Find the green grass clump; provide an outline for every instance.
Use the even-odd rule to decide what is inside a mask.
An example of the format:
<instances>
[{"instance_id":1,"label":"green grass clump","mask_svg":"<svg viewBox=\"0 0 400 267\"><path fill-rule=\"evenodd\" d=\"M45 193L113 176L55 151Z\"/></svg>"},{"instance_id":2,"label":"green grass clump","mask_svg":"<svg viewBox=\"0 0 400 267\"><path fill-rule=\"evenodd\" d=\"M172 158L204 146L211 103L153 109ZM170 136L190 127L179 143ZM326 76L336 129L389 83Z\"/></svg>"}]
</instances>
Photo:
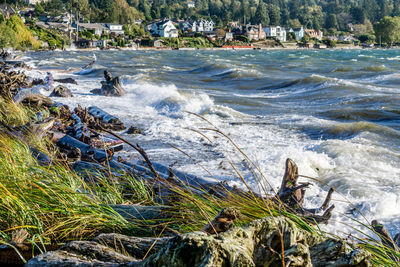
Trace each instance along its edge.
<instances>
[{"instance_id":1,"label":"green grass clump","mask_svg":"<svg viewBox=\"0 0 400 267\"><path fill-rule=\"evenodd\" d=\"M26 144L0 134L0 235L5 242L14 231L22 228L27 230L31 236L39 236L44 240L55 242L60 242L71 239L79 239L92 237L101 232L135 232L139 226L127 221L111 209L108 204L134 203L141 201L148 201L149 196L144 185L132 178L125 177L124 188L138 193L131 195L128 200L118 188L117 182L111 183L105 179L95 186L86 183L78 176L72 172L65 166L57 165L46 167L40 166L32 156L29 148ZM101 187L101 191L95 191Z\"/></svg>"}]
</instances>

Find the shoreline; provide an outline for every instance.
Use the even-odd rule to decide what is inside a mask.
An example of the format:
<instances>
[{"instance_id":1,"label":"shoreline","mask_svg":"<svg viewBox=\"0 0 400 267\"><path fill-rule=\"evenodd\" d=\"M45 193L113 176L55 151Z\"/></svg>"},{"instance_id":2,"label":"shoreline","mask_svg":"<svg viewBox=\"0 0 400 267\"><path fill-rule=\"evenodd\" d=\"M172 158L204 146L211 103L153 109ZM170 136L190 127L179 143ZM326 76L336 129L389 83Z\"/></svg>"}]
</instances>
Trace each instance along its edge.
<instances>
[{"instance_id":1,"label":"shoreline","mask_svg":"<svg viewBox=\"0 0 400 267\"><path fill-rule=\"evenodd\" d=\"M399 47L391 48L386 48L376 47L366 48L359 46L340 46L342 47L322 48L318 48L288 47L279 47L243 48L238 47L232 48L223 48L219 47L209 48L160 48L150 47L128 48L111 48L107 49L95 48L77 48L73 49L69 48L63 50L59 49L49 50L51 49L45 49L33 50L35 49L27 50L18 50L10 49L10 51L18 52L22 53L29 52L48 52L55 51L53 52L72 51L76 52L81 51L101 51L105 52L110 51L250 51L254 50L267 51L274 51L278 50L287 51L304 51L313 50L317 51L332 50L395 50L400 49Z\"/></svg>"}]
</instances>

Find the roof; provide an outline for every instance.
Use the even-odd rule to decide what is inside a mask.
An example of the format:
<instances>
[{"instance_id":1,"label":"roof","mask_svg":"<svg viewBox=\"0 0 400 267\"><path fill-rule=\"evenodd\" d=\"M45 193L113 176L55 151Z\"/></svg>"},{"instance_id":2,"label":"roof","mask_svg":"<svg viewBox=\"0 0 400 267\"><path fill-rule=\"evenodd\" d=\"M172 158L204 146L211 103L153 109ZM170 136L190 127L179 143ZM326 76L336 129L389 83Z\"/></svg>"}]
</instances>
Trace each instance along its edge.
<instances>
[{"instance_id":1,"label":"roof","mask_svg":"<svg viewBox=\"0 0 400 267\"><path fill-rule=\"evenodd\" d=\"M84 28L93 29L107 29L104 24L98 23L79 23L79 26Z\"/></svg>"},{"instance_id":2,"label":"roof","mask_svg":"<svg viewBox=\"0 0 400 267\"><path fill-rule=\"evenodd\" d=\"M121 24L111 23L106 23L107 25L112 26L123 26Z\"/></svg>"},{"instance_id":3,"label":"roof","mask_svg":"<svg viewBox=\"0 0 400 267\"><path fill-rule=\"evenodd\" d=\"M16 14L15 10L8 4L0 4L0 11L3 15L7 15L7 13L10 15Z\"/></svg>"}]
</instances>

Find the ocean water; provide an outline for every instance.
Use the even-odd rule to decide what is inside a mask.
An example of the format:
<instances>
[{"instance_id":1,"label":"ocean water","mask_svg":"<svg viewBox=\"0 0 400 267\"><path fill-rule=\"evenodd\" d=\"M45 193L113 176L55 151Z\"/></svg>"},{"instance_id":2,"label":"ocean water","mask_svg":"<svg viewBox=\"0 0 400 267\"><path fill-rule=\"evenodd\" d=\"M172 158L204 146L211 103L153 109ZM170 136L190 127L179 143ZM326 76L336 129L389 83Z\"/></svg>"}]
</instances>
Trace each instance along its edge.
<instances>
[{"instance_id":1,"label":"ocean water","mask_svg":"<svg viewBox=\"0 0 400 267\"><path fill-rule=\"evenodd\" d=\"M307 190L306 207L320 207L329 188L333 187L337 190L332 199L336 207L331 223L323 229L339 234L354 233L354 219L364 222L379 219L393 235L400 227L400 50L287 50L247 51L98 51L40 52L26 54L22 59L34 68L29 74L41 76L50 70L56 78L72 77L78 81L78 85L65 85L73 91L74 98L54 100L73 106L80 104L86 106L95 105L120 118L128 127L132 125L143 130L144 135L122 135L145 148L152 160L212 180L226 181L230 184L245 187L231 165L236 166L254 190L259 191L257 180L243 161L243 157L227 138L210 128L217 127L233 140L261 170L268 182L263 181L271 192L279 188L284 171L286 158L291 158L298 164L300 174L316 178L321 182L300 178L300 182L312 182L313 186ZM91 94L89 90L101 87L100 83L105 69L119 76L128 94L122 97L105 97ZM64 71L83 66L92 60L94 54L97 58L94 71L85 75L72 74ZM206 121L192 114L200 114ZM355 212L354 205L362 214Z\"/></svg>"}]
</instances>

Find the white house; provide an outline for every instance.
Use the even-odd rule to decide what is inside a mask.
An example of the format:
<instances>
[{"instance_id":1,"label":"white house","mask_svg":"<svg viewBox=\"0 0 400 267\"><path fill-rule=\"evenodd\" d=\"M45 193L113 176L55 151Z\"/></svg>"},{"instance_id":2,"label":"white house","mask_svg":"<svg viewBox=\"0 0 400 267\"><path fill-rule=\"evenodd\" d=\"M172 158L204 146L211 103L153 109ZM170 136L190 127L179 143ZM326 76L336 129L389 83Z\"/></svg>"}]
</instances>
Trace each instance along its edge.
<instances>
[{"instance_id":1,"label":"white house","mask_svg":"<svg viewBox=\"0 0 400 267\"><path fill-rule=\"evenodd\" d=\"M50 0L25 0L26 3L31 5L35 5L39 3L47 2Z\"/></svg>"},{"instance_id":2,"label":"white house","mask_svg":"<svg viewBox=\"0 0 400 267\"><path fill-rule=\"evenodd\" d=\"M278 40L282 42L286 42L286 29L280 26L269 26L265 28L264 29L267 37L274 37Z\"/></svg>"},{"instance_id":3,"label":"white house","mask_svg":"<svg viewBox=\"0 0 400 267\"><path fill-rule=\"evenodd\" d=\"M187 7L190 8L195 8L195 2L193 1L187 1Z\"/></svg>"},{"instance_id":4,"label":"white house","mask_svg":"<svg viewBox=\"0 0 400 267\"><path fill-rule=\"evenodd\" d=\"M105 24L108 29L109 29L110 33L113 33L117 35L124 35L124 32L122 28L123 26L119 24L105 23L107 24Z\"/></svg>"},{"instance_id":5,"label":"white house","mask_svg":"<svg viewBox=\"0 0 400 267\"><path fill-rule=\"evenodd\" d=\"M209 32L213 31L215 24L213 21L203 20L199 21L197 21L193 22L192 27L192 31L195 32Z\"/></svg>"},{"instance_id":6,"label":"white house","mask_svg":"<svg viewBox=\"0 0 400 267\"><path fill-rule=\"evenodd\" d=\"M298 28L296 28L294 29L290 28L286 31L289 32L293 32L295 34L296 38L296 40L300 40L304 37L305 33L304 28L302 27Z\"/></svg>"},{"instance_id":7,"label":"white house","mask_svg":"<svg viewBox=\"0 0 400 267\"><path fill-rule=\"evenodd\" d=\"M174 25L171 21L166 19L167 20L163 20L156 22L154 22L151 26L150 32L152 36L169 37L178 37L178 31Z\"/></svg>"}]
</instances>

